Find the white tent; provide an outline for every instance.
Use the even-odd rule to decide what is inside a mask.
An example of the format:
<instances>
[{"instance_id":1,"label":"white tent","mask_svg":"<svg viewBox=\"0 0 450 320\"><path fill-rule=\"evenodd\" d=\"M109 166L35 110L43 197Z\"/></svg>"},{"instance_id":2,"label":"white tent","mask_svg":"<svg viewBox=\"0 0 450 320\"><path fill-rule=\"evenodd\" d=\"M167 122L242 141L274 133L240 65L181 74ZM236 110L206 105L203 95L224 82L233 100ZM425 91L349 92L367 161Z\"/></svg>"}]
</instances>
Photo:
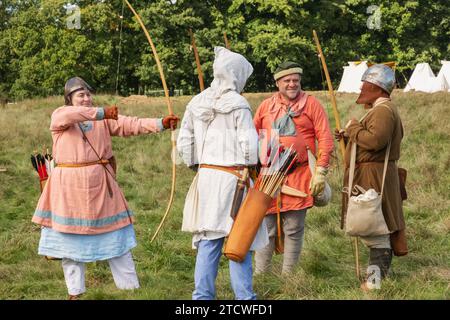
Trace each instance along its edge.
<instances>
[{"instance_id":1,"label":"white tent","mask_svg":"<svg viewBox=\"0 0 450 320\"><path fill-rule=\"evenodd\" d=\"M430 93L441 91L447 91L449 86L448 87L448 82L445 78L444 73L441 74L436 77L433 72L428 63L420 63L416 65L416 66L403 92L407 92L412 90L425 92Z\"/></svg>"},{"instance_id":2,"label":"white tent","mask_svg":"<svg viewBox=\"0 0 450 320\"><path fill-rule=\"evenodd\" d=\"M438 74L438 76L430 82L429 91L431 92L435 92L444 91L444 92L449 90L449 85L444 75L445 74Z\"/></svg>"},{"instance_id":3,"label":"white tent","mask_svg":"<svg viewBox=\"0 0 450 320\"><path fill-rule=\"evenodd\" d=\"M438 74L437 78L443 78L443 80L441 79L440 81L445 83L447 85L447 89L450 93L450 61L441 60L442 66Z\"/></svg>"},{"instance_id":4,"label":"white tent","mask_svg":"<svg viewBox=\"0 0 450 320\"><path fill-rule=\"evenodd\" d=\"M349 62L349 66L344 66L344 71L341 80L340 84L337 91L340 92L356 93L360 93L360 88L362 83L361 79L363 74L368 68L367 61L363 61L359 63L357 62Z\"/></svg>"}]
</instances>

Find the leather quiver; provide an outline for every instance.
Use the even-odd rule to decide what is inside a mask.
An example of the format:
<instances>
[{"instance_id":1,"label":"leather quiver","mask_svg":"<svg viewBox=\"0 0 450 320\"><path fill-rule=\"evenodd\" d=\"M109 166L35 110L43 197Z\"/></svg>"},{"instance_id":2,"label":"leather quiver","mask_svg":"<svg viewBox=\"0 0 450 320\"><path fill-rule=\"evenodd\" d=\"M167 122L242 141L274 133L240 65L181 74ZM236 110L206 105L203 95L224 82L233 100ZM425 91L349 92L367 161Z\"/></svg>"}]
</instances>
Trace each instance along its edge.
<instances>
[{"instance_id":1,"label":"leather quiver","mask_svg":"<svg viewBox=\"0 0 450 320\"><path fill-rule=\"evenodd\" d=\"M245 258L255 238L257 232L273 199L270 196L256 189L249 189L242 205L239 210L227 240L224 251L224 255L231 260L238 262L242 262Z\"/></svg>"}]
</instances>

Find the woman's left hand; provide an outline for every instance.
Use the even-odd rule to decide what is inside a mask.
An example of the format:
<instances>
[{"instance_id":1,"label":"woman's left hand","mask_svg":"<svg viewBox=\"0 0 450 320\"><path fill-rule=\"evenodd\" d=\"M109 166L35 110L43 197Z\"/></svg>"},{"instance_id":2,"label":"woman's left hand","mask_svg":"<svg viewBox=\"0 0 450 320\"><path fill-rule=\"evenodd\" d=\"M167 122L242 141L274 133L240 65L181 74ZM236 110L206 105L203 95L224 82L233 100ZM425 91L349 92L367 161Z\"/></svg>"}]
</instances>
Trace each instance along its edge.
<instances>
[{"instance_id":1,"label":"woman's left hand","mask_svg":"<svg viewBox=\"0 0 450 320\"><path fill-rule=\"evenodd\" d=\"M104 107L104 119L109 119L118 120L118 114L119 114L117 106L112 106L108 107Z\"/></svg>"}]
</instances>

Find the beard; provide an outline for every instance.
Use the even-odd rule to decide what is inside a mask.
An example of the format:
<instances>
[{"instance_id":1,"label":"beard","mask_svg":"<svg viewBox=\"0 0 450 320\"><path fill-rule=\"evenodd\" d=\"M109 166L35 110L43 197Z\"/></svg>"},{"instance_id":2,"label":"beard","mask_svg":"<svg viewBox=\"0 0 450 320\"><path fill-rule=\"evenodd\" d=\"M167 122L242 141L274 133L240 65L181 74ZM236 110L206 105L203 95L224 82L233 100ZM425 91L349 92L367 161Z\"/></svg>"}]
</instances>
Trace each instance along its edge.
<instances>
[{"instance_id":1,"label":"beard","mask_svg":"<svg viewBox=\"0 0 450 320\"><path fill-rule=\"evenodd\" d=\"M364 108L370 108L375 101L380 97L389 97L389 94L388 94L382 89L376 85L368 82L364 81L361 90L361 92L356 101L357 104L364 104Z\"/></svg>"}]
</instances>

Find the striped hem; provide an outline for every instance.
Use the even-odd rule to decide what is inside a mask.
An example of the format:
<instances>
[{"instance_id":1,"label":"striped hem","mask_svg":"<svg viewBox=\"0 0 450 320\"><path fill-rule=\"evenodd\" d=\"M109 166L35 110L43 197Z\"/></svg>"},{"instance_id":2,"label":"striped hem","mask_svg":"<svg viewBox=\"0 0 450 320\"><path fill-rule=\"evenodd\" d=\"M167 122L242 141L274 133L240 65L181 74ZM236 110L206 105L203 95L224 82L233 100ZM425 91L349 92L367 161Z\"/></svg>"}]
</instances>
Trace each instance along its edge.
<instances>
[{"instance_id":1,"label":"striped hem","mask_svg":"<svg viewBox=\"0 0 450 320\"><path fill-rule=\"evenodd\" d=\"M101 227L86 227L70 226L60 225L49 219L43 219L34 217L32 221L33 222L45 227L50 228L61 233L66 233L84 235L96 235L110 232L115 231L122 228L134 223L134 219L135 218L131 217L131 222L129 218L125 218L113 224Z\"/></svg>"},{"instance_id":2,"label":"striped hem","mask_svg":"<svg viewBox=\"0 0 450 320\"><path fill-rule=\"evenodd\" d=\"M121 220L126 219L133 217L133 213L131 210L127 210L108 217L97 219L90 219L74 218L66 217L56 214L51 211L36 210L34 214L33 220L34 222L46 220L50 220L53 222L62 226L70 227L87 228L102 228L107 227L115 224Z\"/></svg>"},{"instance_id":3,"label":"striped hem","mask_svg":"<svg viewBox=\"0 0 450 320\"><path fill-rule=\"evenodd\" d=\"M163 125L163 121L162 123L163 118L160 118L156 119L156 121L157 127L159 131L164 131L165 129Z\"/></svg>"}]
</instances>

